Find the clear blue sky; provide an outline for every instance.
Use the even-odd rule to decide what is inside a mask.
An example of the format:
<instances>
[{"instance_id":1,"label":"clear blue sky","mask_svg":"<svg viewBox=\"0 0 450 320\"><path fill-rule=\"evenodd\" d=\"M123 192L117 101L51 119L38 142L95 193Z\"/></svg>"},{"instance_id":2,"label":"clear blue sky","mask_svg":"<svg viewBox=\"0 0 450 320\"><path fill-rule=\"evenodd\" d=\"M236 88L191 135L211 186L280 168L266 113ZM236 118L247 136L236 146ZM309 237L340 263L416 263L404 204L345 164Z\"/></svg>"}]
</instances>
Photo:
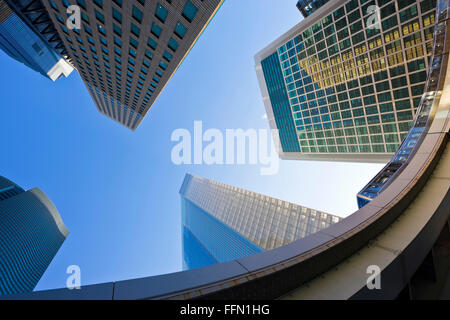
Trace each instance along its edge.
<instances>
[{"instance_id":1,"label":"clear blue sky","mask_svg":"<svg viewBox=\"0 0 450 320\"><path fill-rule=\"evenodd\" d=\"M281 161L279 174L272 176L260 176L259 166L228 166L224 165L178 166L171 163L171 150L175 143L170 140L171 133L178 128L193 129L193 120L202 120L204 128L233 129L268 128L267 120L262 118L265 112L255 74L253 57L261 49L300 21L301 15L295 7L296 0L227 0L223 6L158 99L136 132L132 132L99 113L77 73L53 83L0 52L2 71L0 76L1 100L0 134L3 153L0 159L0 173L25 188L39 187L52 199L71 233L37 286L37 290L64 287L66 282L66 268L73 264L81 266L82 285L141 277L179 271L181 267L181 237L179 188L187 172L345 217L356 210L356 193L381 169L382 165L294 161Z\"/></svg>"}]
</instances>

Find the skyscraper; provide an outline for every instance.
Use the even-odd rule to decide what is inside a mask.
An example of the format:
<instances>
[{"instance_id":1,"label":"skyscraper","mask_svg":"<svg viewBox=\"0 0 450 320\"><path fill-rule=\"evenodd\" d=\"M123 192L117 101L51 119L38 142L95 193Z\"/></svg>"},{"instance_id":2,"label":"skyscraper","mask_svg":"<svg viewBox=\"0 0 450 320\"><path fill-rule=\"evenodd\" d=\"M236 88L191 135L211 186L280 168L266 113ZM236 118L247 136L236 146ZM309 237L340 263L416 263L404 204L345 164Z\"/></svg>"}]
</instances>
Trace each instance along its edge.
<instances>
[{"instance_id":1,"label":"skyscraper","mask_svg":"<svg viewBox=\"0 0 450 320\"><path fill-rule=\"evenodd\" d=\"M100 112L133 130L137 128L149 109L186 56L221 5L224 0L138 0L128 1L116 0L104 1L67 0L63 1L43 1L45 6L74 65L79 72ZM67 12L69 5L77 5L80 10L80 29L69 30L66 25L68 17Z\"/></svg>"},{"instance_id":2,"label":"skyscraper","mask_svg":"<svg viewBox=\"0 0 450 320\"><path fill-rule=\"evenodd\" d=\"M329 1L330 0L298 0L297 5L297 7L300 11L304 17L306 17L310 15L319 8L323 5Z\"/></svg>"},{"instance_id":3,"label":"skyscraper","mask_svg":"<svg viewBox=\"0 0 450 320\"><path fill-rule=\"evenodd\" d=\"M299 239L329 226L341 220L339 217L284 201L220 183L215 181L187 174L180 189L182 213L183 257L183 269L192 269L220 262L224 262L278 247Z\"/></svg>"},{"instance_id":4,"label":"skyscraper","mask_svg":"<svg viewBox=\"0 0 450 320\"><path fill-rule=\"evenodd\" d=\"M0 0L0 48L11 57L32 69L40 73L44 76L54 81L63 75L67 77L73 70L73 67L34 29L27 22L25 17L16 13L4 0Z\"/></svg>"},{"instance_id":5,"label":"skyscraper","mask_svg":"<svg viewBox=\"0 0 450 320\"><path fill-rule=\"evenodd\" d=\"M279 129L279 134L273 138L280 141L280 157L285 159L368 162L388 162L411 127L412 121L424 90L428 65L432 47L436 0L371 0L339 0L326 3L256 55L256 69L270 125L274 129Z\"/></svg>"},{"instance_id":6,"label":"skyscraper","mask_svg":"<svg viewBox=\"0 0 450 320\"><path fill-rule=\"evenodd\" d=\"M49 198L38 188L26 191L19 186L5 178L0 176L0 295L31 292L33 290L69 233L62 220L57 210Z\"/></svg>"}]
</instances>

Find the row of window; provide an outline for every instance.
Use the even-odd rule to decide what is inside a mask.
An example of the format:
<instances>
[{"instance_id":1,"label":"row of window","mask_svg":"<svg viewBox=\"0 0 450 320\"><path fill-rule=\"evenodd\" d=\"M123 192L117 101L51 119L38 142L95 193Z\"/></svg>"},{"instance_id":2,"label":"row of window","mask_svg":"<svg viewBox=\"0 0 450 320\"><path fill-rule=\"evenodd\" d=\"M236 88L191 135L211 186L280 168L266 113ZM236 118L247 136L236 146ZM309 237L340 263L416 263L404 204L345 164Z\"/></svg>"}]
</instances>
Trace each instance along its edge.
<instances>
[{"instance_id":1,"label":"row of window","mask_svg":"<svg viewBox=\"0 0 450 320\"><path fill-rule=\"evenodd\" d=\"M310 37L319 33L323 30L327 36L335 34L334 24L336 24L338 28L351 24L355 21L363 17L366 18L377 12L369 10L369 7L377 5L380 9L380 16L384 18L395 12L400 12L399 15L403 18L402 22L407 21L410 15L414 14L414 9L409 8L405 9L407 7L415 3L415 0L379 0L377 1L361 0L359 5L357 0L352 0L343 6L337 9L331 14L316 23L296 36L299 41L307 40ZM424 0L420 2L420 8L422 13L432 10L436 7L436 0ZM361 8L362 15L360 14L360 10L355 10ZM282 46L279 50L283 50Z\"/></svg>"},{"instance_id":2,"label":"row of window","mask_svg":"<svg viewBox=\"0 0 450 320\"><path fill-rule=\"evenodd\" d=\"M383 60L385 65L386 60L392 65L399 63L398 59L403 60L402 56L397 58L396 52L400 51L402 43L406 49L406 54L407 59L414 58L423 54L422 46L415 46L422 43L422 37L419 31L403 38L400 43L398 29L388 33L389 39L385 39L386 54L383 49L383 42L380 36L369 41L367 45L364 43L356 46L352 49L346 50L351 44L340 47L332 46L334 56L328 59L327 50L323 51L316 55L314 51L308 53L303 44L299 44L280 56L284 68L295 65L298 62L301 67L308 70L310 74L314 74L314 77L321 78L336 72L338 68L347 70L356 66L361 66L371 60L372 64L379 63ZM426 36L425 41L430 41L432 38L432 28L427 28L425 32ZM431 41L428 45L431 50ZM325 52L325 56L320 54ZM388 58L383 59L386 55ZM394 41L391 43L387 42ZM375 61L377 59L381 60Z\"/></svg>"}]
</instances>

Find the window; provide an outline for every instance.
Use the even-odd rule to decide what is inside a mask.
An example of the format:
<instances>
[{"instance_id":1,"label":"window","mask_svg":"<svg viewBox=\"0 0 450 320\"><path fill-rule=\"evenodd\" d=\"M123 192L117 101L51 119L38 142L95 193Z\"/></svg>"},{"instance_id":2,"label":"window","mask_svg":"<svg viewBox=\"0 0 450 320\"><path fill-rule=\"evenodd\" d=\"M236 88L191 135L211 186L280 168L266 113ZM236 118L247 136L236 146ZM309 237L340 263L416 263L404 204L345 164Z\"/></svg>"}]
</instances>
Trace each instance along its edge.
<instances>
[{"instance_id":1,"label":"window","mask_svg":"<svg viewBox=\"0 0 450 320\"><path fill-rule=\"evenodd\" d=\"M350 32L352 35L358 32L363 29L362 23L363 22L359 21L350 26Z\"/></svg>"},{"instance_id":2,"label":"window","mask_svg":"<svg viewBox=\"0 0 450 320\"><path fill-rule=\"evenodd\" d=\"M364 41L364 32L361 32L352 37L353 44L355 45L363 41Z\"/></svg>"},{"instance_id":3,"label":"window","mask_svg":"<svg viewBox=\"0 0 450 320\"><path fill-rule=\"evenodd\" d=\"M52 1L50 1L50 5L52 6L54 10L58 11L58 8L56 4Z\"/></svg>"},{"instance_id":4,"label":"window","mask_svg":"<svg viewBox=\"0 0 450 320\"><path fill-rule=\"evenodd\" d=\"M357 10L348 15L348 19L349 23L350 24L354 22L360 18L361 17L359 11L360 10Z\"/></svg>"},{"instance_id":5,"label":"window","mask_svg":"<svg viewBox=\"0 0 450 320\"><path fill-rule=\"evenodd\" d=\"M86 9L85 2L84 0L77 0L77 4L83 8L84 9Z\"/></svg>"},{"instance_id":6,"label":"window","mask_svg":"<svg viewBox=\"0 0 450 320\"><path fill-rule=\"evenodd\" d=\"M424 12L425 12L434 8L436 4L435 0L424 0L426 1L422 1L420 5L421 7L421 11Z\"/></svg>"},{"instance_id":7,"label":"window","mask_svg":"<svg viewBox=\"0 0 450 320\"><path fill-rule=\"evenodd\" d=\"M415 5L409 8L404 10L405 11L400 12L400 21L403 22L404 22L413 18L417 16L418 12L417 10L417 6Z\"/></svg>"},{"instance_id":8,"label":"window","mask_svg":"<svg viewBox=\"0 0 450 320\"><path fill-rule=\"evenodd\" d=\"M392 86L394 88L402 87L407 85L407 82L406 77L402 76L404 77L396 78L391 80Z\"/></svg>"},{"instance_id":9,"label":"window","mask_svg":"<svg viewBox=\"0 0 450 320\"><path fill-rule=\"evenodd\" d=\"M155 23L153 23L151 29L152 34L156 36L158 38L159 38L162 32L162 28L160 27Z\"/></svg>"},{"instance_id":10,"label":"window","mask_svg":"<svg viewBox=\"0 0 450 320\"><path fill-rule=\"evenodd\" d=\"M156 10L155 15L162 23L164 23L167 17L168 13L167 9L160 4L158 3Z\"/></svg>"},{"instance_id":11,"label":"window","mask_svg":"<svg viewBox=\"0 0 450 320\"><path fill-rule=\"evenodd\" d=\"M178 46L178 42L176 41L172 38L170 38L168 45L168 46L171 50L175 52L177 50Z\"/></svg>"},{"instance_id":12,"label":"window","mask_svg":"<svg viewBox=\"0 0 450 320\"><path fill-rule=\"evenodd\" d=\"M163 58L167 60L169 62L170 62L173 56L168 52L166 50L163 55Z\"/></svg>"},{"instance_id":13,"label":"window","mask_svg":"<svg viewBox=\"0 0 450 320\"><path fill-rule=\"evenodd\" d=\"M140 28L135 25L136 24L131 23L131 32L138 37L140 36Z\"/></svg>"},{"instance_id":14,"label":"window","mask_svg":"<svg viewBox=\"0 0 450 320\"><path fill-rule=\"evenodd\" d=\"M350 1L345 5L347 13L353 10L358 7L358 1L356 0L352 0Z\"/></svg>"},{"instance_id":15,"label":"window","mask_svg":"<svg viewBox=\"0 0 450 320\"><path fill-rule=\"evenodd\" d=\"M346 26L347 26L347 22L345 17L335 23L337 31L338 30L339 30Z\"/></svg>"},{"instance_id":16,"label":"window","mask_svg":"<svg viewBox=\"0 0 450 320\"><path fill-rule=\"evenodd\" d=\"M410 79L410 83L413 84L420 82L422 82L426 80L426 72L424 71L416 73L410 75L409 77Z\"/></svg>"},{"instance_id":17,"label":"window","mask_svg":"<svg viewBox=\"0 0 450 320\"><path fill-rule=\"evenodd\" d=\"M198 10L198 8L189 0L187 0L186 4L182 13L182 15L187 21L192 22L194 19Z\"/></svg>"},{"instance_id":18,"label":"window","mask_svg":"<svg viewBox=\"0 0 450 320\"><path fill-rule=\"evenodd\" d=\"M399 121L407 120L411 120L412 119L412 115L410 111L402 111L397 113L397 117Z\"/></svg>"},{"instance_id":19,"label":"window","mask_svg":"<svg viewBox=\"0 0 450 320\"><path fill-rule=\"evenodd\" d=\"M178 22L174 31L174 32L181 40L184 37L187 31L187 29L182 23Z\"/></svg>"},{"instance_id":20,"label":"window","mask_svg":"<svg viewBox=\"0 0 450 320\"><path fill-rule=\"evenodd\" d=\"M409 97L409 92L407 88L401 88L403 89L396 90L394 91L394 95L395 99L400 99Z\"/></svg>"},{"instance_id":21,"label":"window","mask_svg":"<svg viewBox=\"0 0 450 320\"><path fill-rule=\"evenodd\" d=\"M98 29L101 34L106 35L106 30L102 25L98 24Z\"/></svg>"},{"instance_id":22,"label":"window","mask_svg":"<svg viewBox=\"0 0 450 320\"><path fill-rule=\"evenodd\" d=\"M412 0L399 0L398 3L399 10L400 9L402 9L407 6L413 3L414 2L416 1Z\"/></svg>"},{"instance_id":23,"label":"window","mask_svg":"<svg viewBox=\"0 0 450 320\"><path fill-rule=\"evenodd\" d=\"M94 0L94 3L101 8L102 8L102 0Z\"/></svg>"},{"instance_id":24,"label":"window","mask_svg":"<svg viewBox=\"0 0 450 320\"><path fill-rule=\"evenodd\" d=\"M383 81L385 82L381 82L376 84L376 88L378 92L388 90L390 89L389 82L387 81Z\"/></svg>"},{"instance_id":25,"label":"window","mask_svg":"<svg viewBox=\"0 0 450 320\"><path fill-rule=\"evenodd\" d=\"M157 46L157 42L151 38L148 38L148 40L147 44L154 50L155 50Z\"/></svg>"},{"instance_id":26,"label":"window","mask_svg":"<svg viewBox=\"0 0 450 320\"><path fill-rule=\"evenodd\" d=\"M151 60L153 57L152 53L148 50L146 50L145 55L145 56ZM143 62L144 65L148 67L150 67L150 62L148 60L144 59Z\"/></svg>"},{"instance_id":27,"label":"window","mask_svg":"<svg viewBox=\"0 0 450 320\"><path fill-rule=\"evenodd\" d=\"M122 31L120 27L115 24L113 24L113 29L114 33L115 33L119 36L121 36L122 35Z\"/></svg>"},{"instance_id":28,"label":"window","mask_svg":"<svg viewBox=\"0 0 450 320\"><path fill-rule=\"evenodd\" d=\"M166 70L168 66L165 62L161 61L159 65L163 70Z\"/></svg>"},{"instance_id":29,"label":"window","mask_svg":"<svg viewBox=\"0 0 450 320\"><path fill-rule=\"evenodd\" d=\"M81 14L82 20L89 24L89 17L85 14L87 13L82 12Z\"/></svg>"},{"instance_id":30,"label":"window","mask_svg":"<svg viewBox=\"0 0 450 320\"><path fill-rule=\"evenodd\" d=\"M130 38L130 45L131 45L135 48L139 47L138 46L138 41L131 37Z\"/></svg>"},{"instance_id":31,"label":"window","mask_svg":"<svg viewBox=\"0 0 450 320\"><path fill-rule=\"evenodd\" d=\"M122 41L118 38L114 36L114 42L117 46L121 47L122 45Z\"/></svg>"},{"instance_id":32,"label":"window","mask_svg":"<svg viewBox=\"0 0 450 320\"><path fill-rule=\"evenodd\" d=\"M412 94L413 96L418 95L422 95L424 91L424 85L422 84L420 85L412 86L411 88Z\"/></svg>"},{"instance_id":33,"label":"window","mask_svg":"<svg viewBox=\"0 0 450 320\"><path fill-rule=\"evenodd\" d=\"M136 19L140 24L142 21L143 14L142 11L133 5L132 11L132 15L134 19Z\"/></svg>"},{"instance_id":34,"label":"window","mask_svg":"<svg viewBox=\"0 0 450 320\"><path fill-rule=\"evenodd\" d=\"M411 72L417 71L425 68L425 63L424 59L417 59L419 60L412 61L408 63L408 71Z\"/></svg>"},{"instance_id":35,"label":"window","mask_svg":"<svg viewBox=\"0 0 450 320\"><path fill-rule=\"evenodd\" d=\"M122 15L119 11L114 8L112 8L113 12L113 18L120 23L122 22Z\"/></svg>"}]
</instances>

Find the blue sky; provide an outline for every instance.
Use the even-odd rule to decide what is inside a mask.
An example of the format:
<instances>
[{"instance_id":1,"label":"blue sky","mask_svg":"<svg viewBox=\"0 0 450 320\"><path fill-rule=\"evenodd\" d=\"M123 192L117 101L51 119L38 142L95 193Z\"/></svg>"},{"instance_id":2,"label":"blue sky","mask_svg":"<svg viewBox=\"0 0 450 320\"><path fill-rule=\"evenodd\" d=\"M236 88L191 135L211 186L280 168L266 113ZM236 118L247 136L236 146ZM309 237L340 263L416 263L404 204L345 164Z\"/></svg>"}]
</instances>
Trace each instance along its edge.
<instances>
[{"instance_id":1,"label":"blue sky","mask_svg":"<svg viewBox=\"0 0 450 320\"><path fill-rule=\"evenodd\" d=\"M0 64L3 70L0 76L1 102L0 132L3 153L0 159L0 174L27 188L39 187L52 199L71 233L37 286L36 290L64 287L67 279L66 268L70 265L80 265L82 285L141 277L179 271L181 267L181 237L179 188L187 172L345 217L357 210L356 193L382 168L382 164L365 164L295 161L281 161L279 174L271 176L261 176L259 165L207 165L175 166L171 160L171 150L175 144L170 139L172 132L179 127L193 130L194 120L202 120L204 129L269 129L254 69L254 54L299 22L302 17L296 8L294 0L227 0L149 112L137 131L133 132L97 112L95 106L77 73L53 83L0 52Z\"/></svg>"}]
</instances>

